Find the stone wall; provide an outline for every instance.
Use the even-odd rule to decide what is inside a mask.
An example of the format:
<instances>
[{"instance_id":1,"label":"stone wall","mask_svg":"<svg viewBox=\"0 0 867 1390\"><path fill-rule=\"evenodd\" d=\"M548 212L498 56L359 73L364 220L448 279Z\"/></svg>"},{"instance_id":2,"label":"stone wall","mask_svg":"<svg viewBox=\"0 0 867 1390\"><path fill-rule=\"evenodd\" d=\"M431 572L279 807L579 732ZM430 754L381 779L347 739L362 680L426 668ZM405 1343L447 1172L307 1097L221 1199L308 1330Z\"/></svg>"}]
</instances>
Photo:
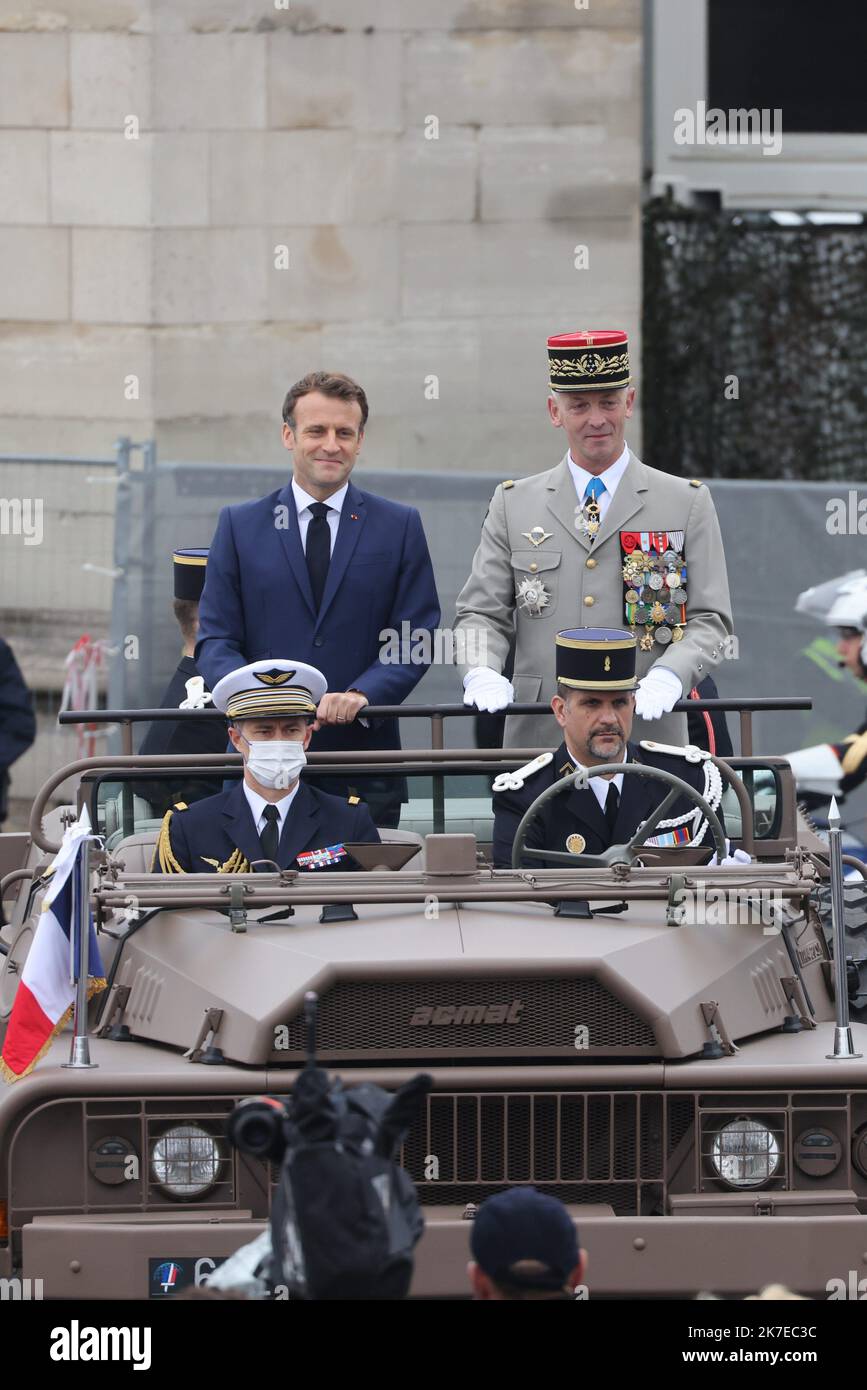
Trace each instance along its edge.
<instances>
[{"instance_id":1,"label":"stone wall","mask_svg":"<svg viewBox=\"0 0 867 1390\"><path fill-rule=\"evenodd\" d=\"M287 466L279 432L281 400L290 382L317 366L348 371L365 383L373 414L360 467L515 476L552 466L564 448L547 423L545 339L552 331L621 325L633 333L633 362L639 364L642 35L638 0L223 0L0 0L0 452L112 459L117 437L155 438L161 458ZM44 498L44 537L38 548L17 535L0 534L0 621L37 696L41 727L37 744L14 769L15 824L50 768L74 755L74 736L53 729L65 656L82 632L105 638L111 601L115 488L111 468L8 464L0 468L2 497ZM576 247L586 247L587 268L576 268ZM638 417L629 438L640 444Z\"/></svg>"},{"instance_id":2,"label":"stone wall","mask_svg":"<svg viewBox=\"0 0 867 1390\"><path fill-rule=\"evenodd\" d=\"M554 330L613 325L638 330L641 68L640 0L487 0L104 0L0 0L0 396L0 451L107 454L117 434L155 435L162 457L280 462L279 407L287 384L316 365L345 369L365 382L373 405L367 455L375 466L518 473L548 466L560 453L545 417L545 336ZM590 268L575 269L575 246L586 246Z\"/></svg>"}]
</instances>

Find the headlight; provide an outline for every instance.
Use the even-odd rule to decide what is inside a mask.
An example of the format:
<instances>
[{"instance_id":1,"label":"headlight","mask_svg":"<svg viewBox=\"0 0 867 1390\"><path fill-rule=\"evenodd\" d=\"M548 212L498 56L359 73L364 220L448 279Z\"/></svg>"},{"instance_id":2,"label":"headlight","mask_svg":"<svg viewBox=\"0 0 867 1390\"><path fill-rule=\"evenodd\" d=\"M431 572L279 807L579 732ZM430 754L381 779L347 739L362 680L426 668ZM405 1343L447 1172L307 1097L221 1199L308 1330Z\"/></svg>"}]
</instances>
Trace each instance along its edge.
<instances>
[{"instance_id":1,"label":"headlight","mask_svg":"<svg viewBox=\"0 0 867 1390\"><path fill-rule=\"evenodd\" d=\"M199 1196L217 1182L221 1160L220 1148L216 1139L200 1127L193 1125L182 1125L171 1129L154 1141L151 1150L151 1168L156 1183L171 1196L187 1198Z\"/></svg>"},{"instance_id":2,"label":"headlight","mask_svg":"<svg viewBox=\"0 0 867 1390\"><path fill-rule=\"evenodd\" d=\"M713 1137L710 1155L712 1166L721 1180L733 1187L742 1188L758 1187L770 1181L778 1171L781 1161L780 1145L772 1130L759 1121L741 1117L723 1126Z\"/></svg>"}]
</instances>

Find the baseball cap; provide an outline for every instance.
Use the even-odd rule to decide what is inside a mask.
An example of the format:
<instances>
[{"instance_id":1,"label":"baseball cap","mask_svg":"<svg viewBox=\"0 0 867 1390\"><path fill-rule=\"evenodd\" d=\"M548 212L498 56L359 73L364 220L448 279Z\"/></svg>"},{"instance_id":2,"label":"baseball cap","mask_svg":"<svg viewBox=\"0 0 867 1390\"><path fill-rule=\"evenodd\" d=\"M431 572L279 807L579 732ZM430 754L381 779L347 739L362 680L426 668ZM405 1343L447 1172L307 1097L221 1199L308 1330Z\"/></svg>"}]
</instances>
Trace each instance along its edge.
<instances>
[{"instance_id":1,"label":"baseball cap","mask_svg":"<svg viewBox=\"0 0 867 1390\"><path fill-rule=\"evenodd\" d=\"M532 1187L517 1187L488 1198L480 1207L473 1221L470 1245L474 1260L495 1283L527 1288L556 1290L563 1287L579 1259L578 1235L572 1220L563 1204L555 1198L541 1193ZM525 1271L514 1267L530 1262L543 1266L542 1270Z\"/></svg>"}]
</instances>

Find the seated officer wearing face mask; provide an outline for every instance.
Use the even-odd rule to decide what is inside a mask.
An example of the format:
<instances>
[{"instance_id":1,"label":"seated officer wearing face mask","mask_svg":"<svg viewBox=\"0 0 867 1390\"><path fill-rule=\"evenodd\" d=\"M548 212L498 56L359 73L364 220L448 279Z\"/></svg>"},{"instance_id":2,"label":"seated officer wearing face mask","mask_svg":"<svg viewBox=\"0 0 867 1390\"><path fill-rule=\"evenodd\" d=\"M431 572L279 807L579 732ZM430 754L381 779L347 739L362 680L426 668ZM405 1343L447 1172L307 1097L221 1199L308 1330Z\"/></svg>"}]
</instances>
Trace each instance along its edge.
<instances>
[{"instance_id":1,"label":"seated officer wearing face mask","mask_svg":"<svg viewBox=\"0 0 867 1390\"><path fill-rule=\"evenodd\" d=\"M631 741L636 685L636 637L629 631L584 628L560 632L556 637L557 692L550 704L565 737L558 748L511 774L505 773L494 779L494 867L511 868L513 841L520 821L532 802L552 784L582 768L631 762L667 770L697 789L718 815L723 786L720 773L704 752L695 748L668 746L649 741L636 744ZM569 790L547 802L529 831L525 847L598 855L613 845L628 842L640 825L667 796L671 786L659 780L617 773L589 779L588 788ZM683 796L647 842L648 848L702 843L713 846L713 839L701 810ZM533 861L537 867L546 867L544 861Z\"/></svg>"},{"instance_id":2,"label":"seated officer wearing face mask","mask_svg":"<svg viewBox=\"0 0 867 1390\"><path fill-rule=\"evenodd\" d=\"M214 705L229 717L231 745L244 757L244 779L229 790L187 806L180 803L164 817L151 870L162 873L247 872L253 870L273 872L273 866L303 870L357 869L344 844L380 840L367 807L356 796L345 800L300 783L317 707L328 687L323 674L313 667L295 661L264 659L240 668L220 679L212 693Z\"/></svg>"}]
</instances>

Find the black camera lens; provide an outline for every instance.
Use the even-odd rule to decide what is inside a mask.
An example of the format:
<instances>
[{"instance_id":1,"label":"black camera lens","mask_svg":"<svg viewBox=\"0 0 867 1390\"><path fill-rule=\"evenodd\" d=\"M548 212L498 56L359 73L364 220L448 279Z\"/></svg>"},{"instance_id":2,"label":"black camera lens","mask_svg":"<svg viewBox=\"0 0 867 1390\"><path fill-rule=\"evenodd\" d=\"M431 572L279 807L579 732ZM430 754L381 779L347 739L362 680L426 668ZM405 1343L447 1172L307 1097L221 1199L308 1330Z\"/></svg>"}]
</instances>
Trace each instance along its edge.
<instances>
[{"instance_id":1,"label":"black camera lens","mask_svg":"<svg viewBox=\"0 0 867 1390\"><path fill-rule=\"evenodd\" d=\"M285 1148L284 1124L287 1112L282 1102L267 1098L258 1097L242 1100L228 1118L226 1130L230 1142L242 1152L256 1158L267 1158L277 1162L281 1159Z\"/></svg>"}]
</instances>

